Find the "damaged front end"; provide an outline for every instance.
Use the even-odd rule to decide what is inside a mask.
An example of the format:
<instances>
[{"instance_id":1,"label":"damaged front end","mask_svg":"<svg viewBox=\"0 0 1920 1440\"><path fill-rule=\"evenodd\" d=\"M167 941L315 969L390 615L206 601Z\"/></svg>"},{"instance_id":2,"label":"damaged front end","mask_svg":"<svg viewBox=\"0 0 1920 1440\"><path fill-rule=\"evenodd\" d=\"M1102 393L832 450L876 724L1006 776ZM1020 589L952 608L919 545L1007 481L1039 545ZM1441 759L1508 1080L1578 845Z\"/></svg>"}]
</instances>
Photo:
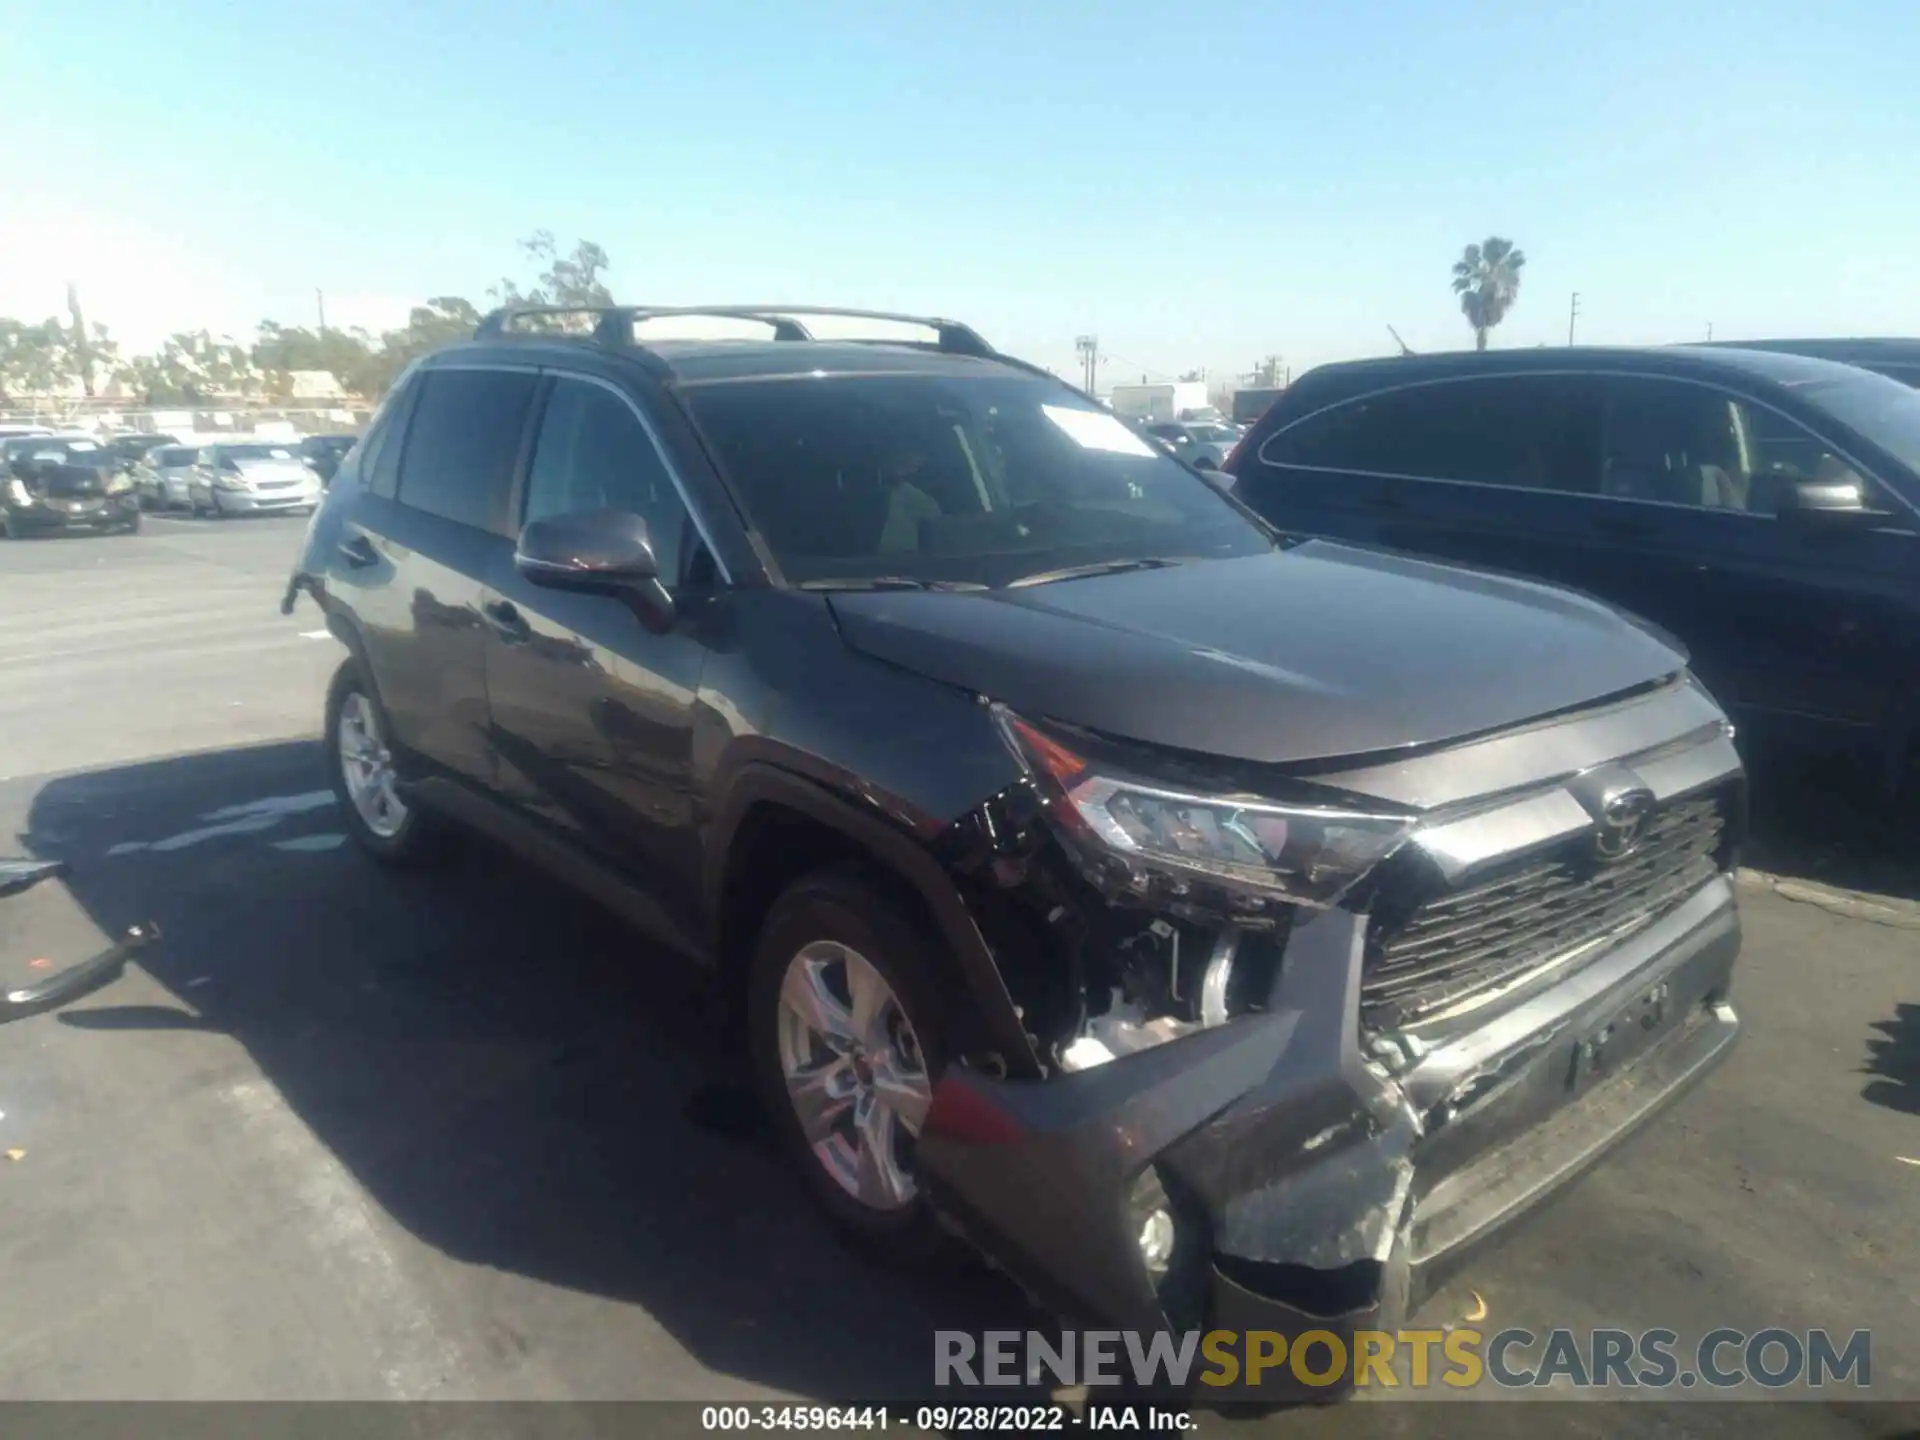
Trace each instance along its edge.
<instances>
[{"instance_id":1,"label":"damaged front end","mask_svg":"<svg viewBox=\"0 0 1920 1440\"><path fill-rule=\"evenodd\" d=\"M995 718L1026 775L953 829L948 864L962 880L1048 1077L1018 1081L959 1066L942 1078L919 1143L919 1166L940 1208L1042 1301L1069 1316L1130 1330L1353 1331L1393 1328L1441 1266L1582 1165L1724 1053L1737 1026L1725 996L1739 934L1727 875L1737 820L1698 841L1712 850L1650 900L1617 872L1562 883L1556 902L1595 935L1531 931L1497 899L1585 834L1584 812L1558 837L1488 822L1540 801L1547 788L1439 811L1362 799L1375 791L1335 782L1282 788L1060 727L1041 727L996 706ZM1650 794L1666 808L1711 793L1737 813L1743 785L1722 723L1685 736L1688 764L1649 765ZM1400 950L1445 928L1411 899L1445 879L1443 906L1492 893L1440 947L1403 964ZM1517 935L1496 971L1473 948L1488 926ZM1461 857L1463 825L1521 852ZM1414 973L1444 980L1415 990Z\"/></svg>"}]
</instances>

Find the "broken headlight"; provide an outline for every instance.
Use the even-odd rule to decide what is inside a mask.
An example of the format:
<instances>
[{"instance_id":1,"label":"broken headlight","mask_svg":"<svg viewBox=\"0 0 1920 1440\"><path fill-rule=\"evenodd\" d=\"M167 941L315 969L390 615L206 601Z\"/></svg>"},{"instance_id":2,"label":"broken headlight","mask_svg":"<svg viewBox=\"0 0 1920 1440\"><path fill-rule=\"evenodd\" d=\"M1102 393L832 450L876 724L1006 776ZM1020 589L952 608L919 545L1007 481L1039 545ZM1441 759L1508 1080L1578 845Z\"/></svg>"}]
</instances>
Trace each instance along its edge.
<instances>
[{"instance_id":1,"label":"broken headlight","mask_svg":"<svg viewBox=\"0 0 1920 1440\"><path fill-rule=\"evenodd\" d=\"M1199 793L1124 774L1088 759L1003 707L994 708L1004 736L1046 793L1048 812L1070 842L1118 864L1131 889L1150 892L1157 877L1171 879L1177 888L1191 881L1316 908L1331 907L1400 845L1414 824L1410 817L1287 803L1256 795Z\"/></svg>"}]
</instances>

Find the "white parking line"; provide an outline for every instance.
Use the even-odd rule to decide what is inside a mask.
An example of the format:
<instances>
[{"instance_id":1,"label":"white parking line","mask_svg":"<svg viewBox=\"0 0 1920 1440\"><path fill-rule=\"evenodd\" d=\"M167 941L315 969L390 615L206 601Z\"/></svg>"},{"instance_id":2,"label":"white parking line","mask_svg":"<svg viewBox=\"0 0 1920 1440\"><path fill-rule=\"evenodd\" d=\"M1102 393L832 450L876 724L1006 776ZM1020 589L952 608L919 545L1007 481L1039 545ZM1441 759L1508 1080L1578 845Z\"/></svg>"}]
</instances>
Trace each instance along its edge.
<instances>
[{"instance_id":1,"label":"white parking line","mask_svg":"<svg viewBox=\"0 0 1920 1440\"><path fill-rule=\"evenodd\" d=\"M321 640L333 638L332 631L325 629L299 632L299 638L313 640Z\"/></svg>"}]
</instances>

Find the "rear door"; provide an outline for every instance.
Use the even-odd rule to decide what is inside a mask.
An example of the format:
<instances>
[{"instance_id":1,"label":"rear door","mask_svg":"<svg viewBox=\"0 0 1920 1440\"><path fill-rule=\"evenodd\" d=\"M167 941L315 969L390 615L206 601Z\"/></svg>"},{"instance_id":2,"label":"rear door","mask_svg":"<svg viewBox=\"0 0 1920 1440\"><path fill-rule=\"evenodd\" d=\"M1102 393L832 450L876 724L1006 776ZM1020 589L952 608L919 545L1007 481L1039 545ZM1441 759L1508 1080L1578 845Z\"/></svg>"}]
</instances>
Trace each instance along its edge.
<instances>
[{"instance_id":1,"label":"rear door","mask_svg":"<svg viewBox=\"0 0 1920 1440\"><path fill-rule=\"evenodd\" d=\"M496 778L485 681L485 624L481 610L486 575L510 551L509 498L539 380L534 368L436 366L417 373L405 433L381 436L370 452L355 520L341 536L343 563L334 569L352 589L351 601L396 745L423 770L490 787Z\"/></svg>"},{"instance_id":2,"label":"rear door","mask_svg":"<svg viewBox=\"0 0 1920 1440\"><path fill-rule=\"evenodd\" d=\"M1239 461L1236 495L1285 529L1346 539L1532 576L1603 592L1614 582L1608 555L1595 551L1583 521L1583 501L1597 491L1599 398L1592 378L1575 374L1522 374L1433 380L1395 387L1328 406L1270 435Z\"/></svg>"},{"instance_id":3,"label":"rear door","mask_svg":"<svg viewBox=\"0 0 1920 1440\"><path fill-rule=\"evenodd\" d=\"M543 404L514 523L612 508L637 513L646 520L662 579L683 609L671 628L651 628L620 598L537 587L518 572L505 548L498 551L483 606L485 663L502 792L530 820L601 857L650 895L675 927L691 923L699 875L696 829L699 817L692 777L695 703L710 642L713 567L667 460L635 399L612 381L584 374L554 373Z\"/></svg>"}]
</instances>

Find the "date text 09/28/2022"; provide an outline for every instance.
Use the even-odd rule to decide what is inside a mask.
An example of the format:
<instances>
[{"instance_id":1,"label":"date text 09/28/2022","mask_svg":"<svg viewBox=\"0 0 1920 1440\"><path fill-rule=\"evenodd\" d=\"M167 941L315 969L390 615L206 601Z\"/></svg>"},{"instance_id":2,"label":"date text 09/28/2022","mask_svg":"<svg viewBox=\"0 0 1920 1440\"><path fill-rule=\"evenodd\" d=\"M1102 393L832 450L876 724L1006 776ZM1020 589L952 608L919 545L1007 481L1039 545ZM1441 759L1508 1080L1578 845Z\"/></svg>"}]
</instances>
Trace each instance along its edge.
<instances>
[{"instance_id":1,"label":"date text 09/28/2022","mask_svg":"<svg viewBox=\"0 0 1920 1440\"><path fill-rule=\"evenodd\" d=\"M979 1432L989 1433L1062 1432L1069 1430L1143 1430L1177 1432L1193 1429L1193 1417L1183 1410L1127 1405L1088 1405L1081 1414L1060 1405L942 1405L917 1407L784 1405L727 1405L702 1407L703 1431L915 1431L931 1433Z\"/></svg>"}]
</instances>

